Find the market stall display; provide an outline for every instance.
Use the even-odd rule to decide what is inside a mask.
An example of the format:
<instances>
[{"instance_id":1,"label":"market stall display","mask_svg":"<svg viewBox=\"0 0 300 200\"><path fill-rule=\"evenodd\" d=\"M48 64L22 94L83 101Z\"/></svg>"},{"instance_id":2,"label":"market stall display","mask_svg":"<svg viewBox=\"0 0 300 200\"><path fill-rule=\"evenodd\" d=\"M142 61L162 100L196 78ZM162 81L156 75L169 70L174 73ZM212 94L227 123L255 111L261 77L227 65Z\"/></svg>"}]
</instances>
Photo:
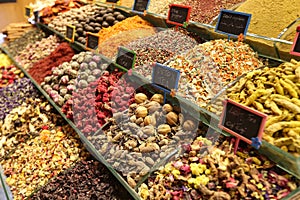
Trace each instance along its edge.
<instances>
[{"instance_id":1,"label":"market stall display","mask_svg":"<svg viewBox=\"0 0 300 200\"><path fill-rule=\"evenodd\" d=\"M40 8L47 6L40 14L42 22L50 22L49 26L38 23L38 27L49 33L64 36L68 24L76 28L75 41L62 42L55 35L42 39L44 34L32 32L2 48L4 52L12 52L16 68L4 55L1 80L4 84L0 91L4 103L0 105L0 161L15 199L23 199L32 195L31 199L74 198L132 199L129 194L136 199L282 199L300 190L299 184L300 170L297 165L299 161L299 90L299 61L292 60L275 67L259 57L253 49L252 37L240 35L236 40L211 40L216 37L206 29L209 25L193 23L183 27L164 28L155 26L164 24L165 19L151 12L166 15L169 4L164 1L150 1L150 12L138 15L117 6L121 3L130 4L130 0L108 5L96 2L85 5L76 1L58 1L35 4ZM257 151L242 142L235 156L233 152L233 140L226 138L216 126L218 117L223 108L221 101L226 97L267 114L268 118L261 148ZM151 74L155 61L180 71L179 91L164 92L150 84ZM232 0L223 2L192 2L192 21L210 23L222 8L235 8L240 0ZM114 64L119 45L137 53L134 69L128 71ZM74 55L73 47L78 53L87 42L86 32L99 35L99 48ZM87 161L84 145L98 161ZM29 77L48 101L42 98L24 74ZM187 4L179 0L170 3ZM57 115L54 108L62 115ZM209 39L206 43L202 38Z\"/></svg>"}]
</instances>

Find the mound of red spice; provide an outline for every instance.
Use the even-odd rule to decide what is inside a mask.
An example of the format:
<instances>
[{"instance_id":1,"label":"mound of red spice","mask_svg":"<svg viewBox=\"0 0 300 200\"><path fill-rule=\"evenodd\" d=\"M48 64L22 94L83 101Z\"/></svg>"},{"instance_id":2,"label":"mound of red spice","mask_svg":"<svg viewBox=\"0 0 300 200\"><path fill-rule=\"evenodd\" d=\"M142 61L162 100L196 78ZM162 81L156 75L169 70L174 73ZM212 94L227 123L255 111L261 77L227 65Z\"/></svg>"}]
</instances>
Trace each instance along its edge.
<instances>
[{"instance_id":1,"label":"mound of red spice","mask_svg":"<svg viewBox=\"0 0 300 200\"><path fill-rule=\"evenodd\" d=\"M32 68L28 71L31 76L40 84L43 82L45 77L50 75L52 74L51 70L53 67L57 67L62 63L71 61L72 57L74 56L74 52L72 48L70 47L68 43L64 42L59 45L50 55L43 59L35 63Z\"/></svg>"}]
</instances>

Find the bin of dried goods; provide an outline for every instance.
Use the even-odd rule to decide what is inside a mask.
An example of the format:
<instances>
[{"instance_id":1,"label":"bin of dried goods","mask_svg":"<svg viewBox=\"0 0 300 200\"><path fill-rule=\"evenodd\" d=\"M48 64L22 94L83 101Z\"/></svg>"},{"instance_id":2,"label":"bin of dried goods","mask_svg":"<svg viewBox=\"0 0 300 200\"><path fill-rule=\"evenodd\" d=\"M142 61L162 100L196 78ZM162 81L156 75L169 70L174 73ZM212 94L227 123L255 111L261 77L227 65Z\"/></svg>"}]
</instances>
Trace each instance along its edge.
<instances>
[{"instance_id":1,"label":"bin of dried goods","mask_svg":"<svg viewBox=\"0 0 300 200\"><path fill-rule=\"evenodd\" d=\"M105 166L97 161L93 160L87 161L80 161L73 167L61 173L56 177L49 182L31 197L29 198L33 200L40 199L68 198L75 199L83 198L90 199L116 199L120 200L124 199L131 200L132 198L126 190L121 184L110 172Z\"/></svg>"},{"instance_id":2,"label":"bin of dried goods","mask_svg":"<svg viewBox=\"0 0 300 200\"><path fill-rule=\"evenodd\" d=\"M38 136L32 139L27 140L25 143L21 143L15 150L15 151L3 160L1 162L4 172L7 177L6 182L9 185L15 199L23 199L27 197L38 188L45 185L52 177L69 168L77 161L85 158L87 154L82 145L77 135L69 125L59 127L57 126L51 129L46 128L38 133Z\"/></svg>"},{"instance_id":3,"label":"bin of dried goods","mask_svg":"<svg viewBox=\"0 0 300 200\"><path fill-rule=\"evenodd\" d=\"M292 176L275 167L275 164L264 157L260 156L250 149L240 148L236 154L233 153L232 143L227 140L223 141L223 138L214 144L208 138L198 137L194 142L189 145L184 146L183 153L179 158L173 159L153 173L146 182L139 187L138 192L142 199L221 199L225 200L238 199L282 199L287 196L290 192L296 190L299 185L299 181Z\"/></svg>"},{"instance_id":4,"label":"bin of dried goods","mask_svg":"<svg viewBox=\"0 0 300 200\"><path fill-rule=\"evenodd\" d=\"M104 157L127 181L130 186L134 188L138 182L148 173L154 165L172 153L176 152L178 144L185 142L191 142L196 134L200 134L198 129L199 122L182 111L180 107L166 103L164 105L164 98L162 94L151 94L147 95L139 92L134 95L133 101L129 95L127 98L122 95L122 98L117 96L113 99L113 104L120 105L123 100L128 99L124 104L131 103L127 109L114 112L112 117L106 125L98 132L94 134L90 134L87 138ZM117 90L115 93L128 94Z\"/></svg>"}]
</instances>

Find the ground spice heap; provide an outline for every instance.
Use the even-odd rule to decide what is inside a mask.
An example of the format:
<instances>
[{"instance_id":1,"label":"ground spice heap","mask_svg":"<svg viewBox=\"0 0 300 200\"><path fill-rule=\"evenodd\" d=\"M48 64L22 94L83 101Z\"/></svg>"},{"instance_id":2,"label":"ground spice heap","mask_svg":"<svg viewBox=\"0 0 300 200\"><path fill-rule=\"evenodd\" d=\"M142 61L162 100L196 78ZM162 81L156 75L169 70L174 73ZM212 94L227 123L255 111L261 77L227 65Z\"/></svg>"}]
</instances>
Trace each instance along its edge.
<instances>
[{"instance_id":1,"label":"ground spice heap","mask_svg":"<svg viewBox=\"0 0 300 200\"><path fill-rule=\"evenodd\" d=\"M244 12L252 14L252 15L248 32L266 36L271 37L277 37L281 31L285 29L288 25L298 18L300 17L299 11L300 9L300 4L298 0L248 0L238 8L237 7L237 11Z\"/></svg>"},{"instance_id":2,"label":"ground spice heap","mask_svg":"<svg viewBox=\"0 0 300 200\"><path fill-rule=\"evenodd\" d=\"M50 55L43 59L35 63L32 68L29 69L29 74L40 84L43 82L45 77L51 75L52 73L52 68L57 67L64 62L69 62L72 58L74 54L74 53L73 49L69 46L69 44L64 42L59 45Z\"/></svg>"},{"instance_id":3,"label":"ground spice heap","mask_svg":"<svg viewBox=\"0 0 300 200\"><path fill-rule=\"evenodd\" d=\"M135 65L136 69L135 70L139 73L146 77L152 74L152 64L156 62L163 63L170 59L174 55L180 54L188 50L193 48L201 39L196 35L192 35L188 32L183 29L179 29L179 31L175 31L174 29L166 29L168 30L161 31L154 35L146 38L134 41L127 45L127 48L131 49L137 53L136 63Z\"/></svg>"},{"instance_id":4,"label":"ground spice heap","mask_svg":"<svg viewBox=\"0 0 300 200\"><path fill-rule=\"evenodd\" d=\"M227 1L221 0L215 0L211 1L203 0L188 0L183 4L189 5L192 7L191 14L191 20L194 21L204 23L210 23L219 13L221 9L229 9L233 7L233 6L237 4L246 1L244 0L225 0Z\"/></svg>"},{"instance_id":5,"label":"ground spice heap","mask_svg":"<svg viewBox=\"0 0 300 200\"><path fill-rule=\"evenodd\" d=\"M113 36L121 32L133 30L144 29L149 29L149 31L153 30L153 26L148 22L144 20L141 17L137 16L133 16L135 17L130 17L118 23L111 27L101 29L99 32L99 36L100 34L101 36L99 40L99 44L100 44Z\"/></svg>"}]
</instances>

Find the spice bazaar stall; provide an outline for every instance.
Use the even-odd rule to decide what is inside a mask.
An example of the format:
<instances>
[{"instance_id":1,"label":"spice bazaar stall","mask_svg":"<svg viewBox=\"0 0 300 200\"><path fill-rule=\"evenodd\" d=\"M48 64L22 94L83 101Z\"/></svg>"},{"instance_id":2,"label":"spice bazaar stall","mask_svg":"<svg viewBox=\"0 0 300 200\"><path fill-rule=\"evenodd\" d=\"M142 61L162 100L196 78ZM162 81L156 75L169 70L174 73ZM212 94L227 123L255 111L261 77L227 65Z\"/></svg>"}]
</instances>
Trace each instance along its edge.
<instances>
[{"instance_id":1,"label":"spice bazaar stall","mask_svg":"<svg viewBox=\"0 0 300 200\"><path fill-rule=\"evenodd\" d=\"M1 67L0 142L1 185L7 199L165 199L298 199L300 171L299 166L300 60L297 55L297 41L286 40L267 33L259 32L263 12L251 13L248 8L259 3L253 0L205 2L201 0L191 2L171 1L136 1L108 2L50 1L46 3L36 2L24 8L29 19L36 27L16 39L1 45L0 63ZM287 27L297 19L293 9L289 9L289 15L278 28ZM280 45L286 45L296 54L282 51ZM236 23L237 19L246 23Z\"/></svg>"}]
</instances>

